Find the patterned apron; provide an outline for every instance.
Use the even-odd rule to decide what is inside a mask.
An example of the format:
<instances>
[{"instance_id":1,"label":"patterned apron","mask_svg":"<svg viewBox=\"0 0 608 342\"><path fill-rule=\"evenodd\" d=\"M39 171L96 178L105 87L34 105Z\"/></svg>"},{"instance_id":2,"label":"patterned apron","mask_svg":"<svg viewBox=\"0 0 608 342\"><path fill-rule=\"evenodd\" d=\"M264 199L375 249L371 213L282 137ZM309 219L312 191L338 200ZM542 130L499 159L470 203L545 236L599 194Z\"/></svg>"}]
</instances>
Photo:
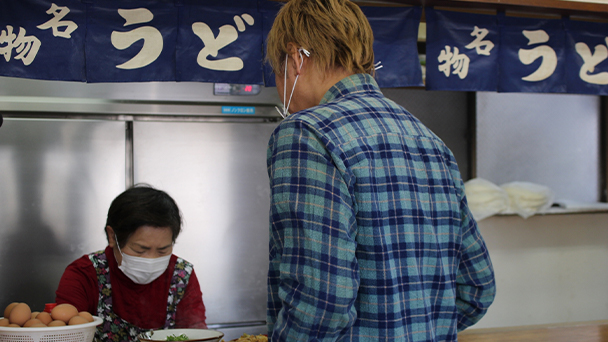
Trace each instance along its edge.
<instances>
[{"instance_id":1,"label":"patterned apron","mask_svg":"<svg viewBox=\"0 0 608 342\"><path fill-rule=\"evenodd\" d=\"M97 314L104 322L97 327L94 342L139 342L137 336L147 329L142 329L124 320L114 313L112 307L112 295L109 266L104 250L89 254L89 258L92 262L97 274L99 289L99 300L97 310ZM183 297L193 268L192 264L178 257L175 266L170 285L167 302L167 314L165 323L163 329L175 328L176 307Z\"/></svg>"}]
</instances>

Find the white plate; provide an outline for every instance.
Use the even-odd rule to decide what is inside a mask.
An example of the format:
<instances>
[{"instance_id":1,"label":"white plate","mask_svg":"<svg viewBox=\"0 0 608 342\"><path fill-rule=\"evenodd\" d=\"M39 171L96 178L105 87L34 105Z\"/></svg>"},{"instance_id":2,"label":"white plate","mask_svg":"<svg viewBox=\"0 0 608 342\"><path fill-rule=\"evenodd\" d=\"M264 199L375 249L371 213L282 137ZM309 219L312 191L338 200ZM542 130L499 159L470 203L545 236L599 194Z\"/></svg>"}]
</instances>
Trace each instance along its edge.
<instances>
[{"instance_id":1,"label":"white plate","mask_svg":"<svg viewBox=\"0 0 608 342\"><path fill-rule=\"evenodd\" d=\"M166 337L173 335L179 336L184 333L188 338L187 342L188 341L194 342L195 341L218 342L223 338L224 334L221 332L215 330L205 329L169 329L165 330L153 330L151 338L147 338L140 334L140 340L148 342L151 341L166 341Z\"/></svg>"}]
</instances>

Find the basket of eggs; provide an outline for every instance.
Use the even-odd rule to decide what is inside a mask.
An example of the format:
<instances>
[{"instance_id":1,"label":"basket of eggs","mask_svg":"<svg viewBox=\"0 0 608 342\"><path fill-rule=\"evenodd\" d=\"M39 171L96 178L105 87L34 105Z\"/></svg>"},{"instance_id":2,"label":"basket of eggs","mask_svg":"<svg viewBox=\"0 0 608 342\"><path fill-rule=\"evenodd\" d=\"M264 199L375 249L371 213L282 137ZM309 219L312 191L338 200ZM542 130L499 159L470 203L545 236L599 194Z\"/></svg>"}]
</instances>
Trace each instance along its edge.
<instances>
[{"instance_id":1,"label":"basket of eggs","mask_svg":"<svg viewBox=\"0 0 608 342\"><path fill-rule=\"evenodd\" d=\"M96 326L103 322L101 318L92 315L87 312L79 312L73 305L67 304L60 304L55 306L51 309L40 312L32 312L29 306L25 303L12 303L4 310L4 317L0 318L0 342L93 342Z\"/></svg>"}]
</instances>

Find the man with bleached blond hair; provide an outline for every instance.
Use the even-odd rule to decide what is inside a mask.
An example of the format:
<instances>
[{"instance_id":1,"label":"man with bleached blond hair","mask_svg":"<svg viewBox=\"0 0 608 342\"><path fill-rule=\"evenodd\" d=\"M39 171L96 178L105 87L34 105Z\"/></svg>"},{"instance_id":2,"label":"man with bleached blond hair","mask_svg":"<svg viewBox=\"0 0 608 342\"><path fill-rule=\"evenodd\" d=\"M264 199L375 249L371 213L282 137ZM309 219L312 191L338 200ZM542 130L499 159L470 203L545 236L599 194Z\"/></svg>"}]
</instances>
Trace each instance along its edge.
<instances>
[{"instance_id":1,"label":"man with bleached blond hair","mask_svg":"<svg viewBox=\"0 0 608 342\"><path fill-rule=\"evenodd\" d=\"M373 33L367 20L357 5L347 0L290 0L279 11L267 40L267 58L275 72L278 93L283 100L282 121L270 138L267 158L271 192L267 322L270 341L457 341L457 332L475 323L485 314L495 295L494 273L486 246L467 205L463 182L453 155L443 142L408 111L383 96L374 79Z\"/></svg>"}]
</instances>

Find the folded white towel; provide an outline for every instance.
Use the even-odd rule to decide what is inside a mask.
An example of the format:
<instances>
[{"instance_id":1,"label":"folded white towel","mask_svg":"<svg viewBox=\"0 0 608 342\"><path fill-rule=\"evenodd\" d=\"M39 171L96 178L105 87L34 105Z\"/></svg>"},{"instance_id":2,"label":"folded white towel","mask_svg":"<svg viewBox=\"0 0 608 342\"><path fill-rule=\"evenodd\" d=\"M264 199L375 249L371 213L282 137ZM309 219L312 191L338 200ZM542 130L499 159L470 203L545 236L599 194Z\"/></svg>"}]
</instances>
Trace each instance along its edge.
<instances>
[{"instance_id":1,"label":"folded white towel","mask_svg":"<svg viewBox=\"0 0 608 342\"><path fill-rule=\"evenodd\" d=\"M502 188L487 180L480 178L476 178L470 180L465 183L465 192L468 204L475 220L479 221L496 214L508 210L509 206L509 196Z\"/></svg>"},{"instance_id":2,"label":"folded white towel","mask_svg":"<svg viewBox=\"0 0 608 342\"><path fill-rule=\"evenodd\" d=\"M543 185L527 182L512 182L501 185L501 188L508 194L510 201L509 211L517 214L524 218L527 218L535 214L544 212L551 207L554 199L554 192L549 188Z\"/></svg>"}]
</instances>

